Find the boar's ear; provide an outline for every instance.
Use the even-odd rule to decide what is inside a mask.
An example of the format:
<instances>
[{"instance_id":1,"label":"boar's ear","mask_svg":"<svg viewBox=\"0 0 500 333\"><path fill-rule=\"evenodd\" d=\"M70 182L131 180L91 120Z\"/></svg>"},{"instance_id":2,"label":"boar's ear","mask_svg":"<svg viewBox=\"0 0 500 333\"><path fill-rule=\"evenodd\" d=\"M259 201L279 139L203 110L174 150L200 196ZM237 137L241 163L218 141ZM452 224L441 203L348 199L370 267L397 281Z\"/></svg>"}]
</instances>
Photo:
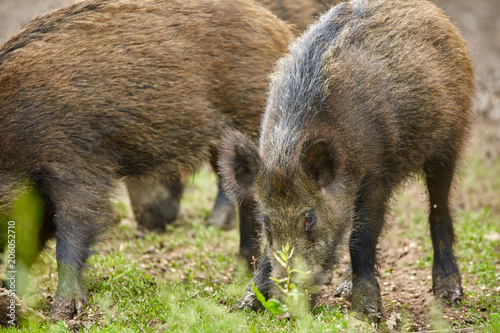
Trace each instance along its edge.
<instances>
[{"instance_id":1,"label":"boar's ear","mask_svg":"<svg viewBox=\"0 0 500 333\"><path fill-rule=\"evenodd\" d=\"M335 167L334 160L328 147L326 140L319 140L308 144L305 144L300 157L300 164L304 172L314 179L317 183L319 187L325 187L333 181L335 176Z\"/></svg>"},{"instance_id":2,"label":"boar's ear","mask_svg":"<svg viewBox=\"0 0 500 333\"><path fill-rule=\"evenodd\" d=\"M260 160L258 156L257 150L253 143L249 140L240 132L227 130L223 135L219 149L219 168L222 178L224 191L233 202L238 202L252 195L252 191L256 175L260 164Z\"/></svg>"}]
</instances>

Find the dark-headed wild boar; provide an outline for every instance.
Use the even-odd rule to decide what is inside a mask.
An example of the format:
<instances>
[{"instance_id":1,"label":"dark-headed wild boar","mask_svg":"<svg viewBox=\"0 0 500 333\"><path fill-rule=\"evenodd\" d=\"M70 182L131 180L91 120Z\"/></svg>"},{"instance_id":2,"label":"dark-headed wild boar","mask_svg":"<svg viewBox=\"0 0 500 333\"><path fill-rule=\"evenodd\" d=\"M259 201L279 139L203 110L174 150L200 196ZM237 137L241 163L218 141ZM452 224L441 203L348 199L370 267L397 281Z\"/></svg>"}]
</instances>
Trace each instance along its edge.
<instances>
[{"instance_id":1,"label":"dark-headed wild boar","mask_svg":"<svg viewBox=\"0 0 500 333\"><path fill-rule=\"evenodd\" d=\"M76 3L36 19L14 35L0 47L0 232L6 235L12 210L27 202L26 207L38 206L39 216L25 218L42 222L33 228L32 250L38 254L51 232L56 234L59 283L51 311L53 318L68 318L82 309L86 296L81 281L81 274L92 245L108 223L112 211L109 198L116 182L125 177L136 179L153 175L180 177L194 171L211 156L224 128L236 128L255 138L265 105L268 77L273 65L285 50L293 36L288 27L267 10L249 0L89 0ZM259 249L247 242L239 250L247 257ZM253 218L241 223L243 232L254 232ZM15 261L18 266L30 267L34 256ZM23 221L13 221L19 228Z\"/></svg>"},{"instance_id":2,"label":"dark-headed wild boar","mask_svg":"<svg viewBox=\"0 0 500 333\"><path fill-rule=\"evenodd\" d=\"M166 225L172 223L177 217L183 187L180 179L171 178L163 179L144 180L130 179L126 181L134 214L139 226L152 230L160 232L165 230ZM302 32L308 24L312 22L314 17L327 8L328 4L334 4L340 0L259 0L254 0L270 10L280 18L294 24L296 32ZM219 189L213 209L210 216L205 224L225 229L234 227L235 208L223 192L219 181ZM215 171L217 157L214 153L211 163Z\"/></svg>"},{"instance_id":3,"label":"dark-headed wild boar","mask_svg":"<svg viewBox=\"0 0 500 333\"><path fill-rule=\"evenodd\" d=\"M280 60L273 75L258 148L240 133L228 132L223 139L220 164L227 192L233 200L255 200L257 213L262 223L265 247L253 280L264 296L280 297L280 291L270 278L284 279L284 271L273 255L287 243L302 257L311 275L312 284L321 284L337 260L337 250L343 239L348 236L352 270L348 270L343 288L346 293L352 292L353 308L377 320L381 314L381 299L376 267L376 247L392 190L408 175L422 170L427 183L430 205L429 221L434 250L433 287L435 298L454 303L462 297L461 279L452 250L454 236L448 201L454 171L469 128L473 87L473 72L466 45L452 24L436 6L426 0L356 0L338 5L320 17L319 22L309 28L290 48L290 52ZM246 308L261 307L250 287L237 306Z\"/></svg>"}]
</instances>

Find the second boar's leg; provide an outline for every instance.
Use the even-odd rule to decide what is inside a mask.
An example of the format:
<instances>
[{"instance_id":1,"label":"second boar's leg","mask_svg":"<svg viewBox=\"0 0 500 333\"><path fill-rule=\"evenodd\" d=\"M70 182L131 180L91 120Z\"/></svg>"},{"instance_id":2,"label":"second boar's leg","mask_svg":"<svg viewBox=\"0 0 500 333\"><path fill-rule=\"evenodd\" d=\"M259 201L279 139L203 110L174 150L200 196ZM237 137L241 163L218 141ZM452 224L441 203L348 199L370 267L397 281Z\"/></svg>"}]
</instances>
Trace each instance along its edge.
<instances>
[{"instance_id":1,"label":"second boar's leg","mask_svg":"<svg viewBox=\"0 0 500 333\"><path fill-rule=\"evenodd\" d=\"M452 245L454 241L454 234L451 216L448 203L449 199L449 193L453 177L455 165L455 158L442 158L427 161L424 166L424 171L426 178L429 195L430 207L429 217L430 229L434 253L434 257L432 273L433 283L433 290L435 297L448 304L455 304L462 298L462 291L460 275L455 258L453 254Z\"/></svg>"},{"instance_id":2,"label":"second boar's leg","mask_svg":"<svg viewBox=\"0 0 500 333\"><path fill-rule=\"evenodd\" d=\"M380 288L377 279L378 273L376 267L376 248L378 241L384 222L384 217L392 186L383 179L367 176L363 181L357 192L356 198L353 227L349 243L349 250L351 259L352 271L352 302L354 310L359 313L366 314L372 321L377 322L381 317L381 303Z\"/></svg>"},{"instance_id":3,"label":"second boar's leg","mask_svg":"<svg viewBox=\"0 0 500 333\"><path fill-rule=\"evenodd\" d=\"M167 179L138 179L130 178L126 180L127 187L135 218L139 226L150 231L164 232L167 225L173 223L177 218L181 199L183 191L183 185L179 177L174 176Z\"/></svg>"},{"instance_id":4,"label":"second boar's leg","mask_svg":"<svg viewBox=\"0 0 500 333\"><path fill-rule=\"evenodd\" d=\"M218 178L218 192L215 203L210 216L208 220L207 218L206 224L226 230L234 228L234 224L236 213L235 207L230 201L228 197L225 194L223 190L220 178Z\"/></svg>"},{"instance_id":5,"label":"second boar's leg","mask_svg":"<svg viewBox=\"0 0 500 333\"><path fill-rule=\"evenodd\" d=\"M236 210L235 207L224 193L221 179L219 173L219 169L217 163L219 158L217 150L213 148L211 155L210 163L213 169L216 173L218 177L217 179L218 185L218 191L215 203L210 216L206 221L206 225L211 225L215 227L220 228L224 230L229 230L235 227ZM241 221L240 224L241 227Z\"/></svg>"}]
</instances>

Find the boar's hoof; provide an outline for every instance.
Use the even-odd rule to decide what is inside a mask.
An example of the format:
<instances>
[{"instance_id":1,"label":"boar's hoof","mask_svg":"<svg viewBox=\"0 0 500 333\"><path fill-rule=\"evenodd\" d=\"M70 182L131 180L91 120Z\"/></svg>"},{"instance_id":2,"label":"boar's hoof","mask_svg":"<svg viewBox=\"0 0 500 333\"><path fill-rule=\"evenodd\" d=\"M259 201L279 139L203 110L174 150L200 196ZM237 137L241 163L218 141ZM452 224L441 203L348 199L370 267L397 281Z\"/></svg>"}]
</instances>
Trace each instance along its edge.
<instances>
[{"instance_id":1,"label":"boar's hoof","mask_svg":"<svg viewBox=\"0 0 500 333\"><path fill-rule=\"evenodd\" d=\"M225 230L232 230L235 226L235 220L236 212L234 206L230 205L223 205L214 208L210 217L206 221L206 225L211 226Z\"/></svg>"},{"instance_id":2,"label":"boar's hoof","mask_svg":"<svg viewBox=\"0 0 500 333\"><path fill-rule=\"evenodd\" d=\"M344 281L335 289L334 294L335 297L342 297L349 300L352 298L352 285L353 287L352 281Z\"/></svg>"},{"instance_id":3,"label":"boar's hoof","mask_svg":"<svg viewBox=\"0 0 500 333\"><path fill-rule=\"evenodd\" d=\"M353 310L357 312L359 317L368 319L372 323L378 323L382 317L381 306L381 299L379 286L376 280L371 281L363 279L358 279L353 282L352 297L352 304Z\"/></svg>"},{"instance_id":4,"label":"boar's hoof","mask_svg":"<svg viewBox=\"0 0 500 333\"><path fill-rule=\"evenodd\" d=\"M260 309L263 305L258 301L256 296L252 289L252 285L248 286L243 297L238 300L236 304L232 307L232 310L252 310L256 311Z\"/></svg>"},{"instance_id":5,"label":"boar's hoof","mask_svg":"<svg viewBox=\"0 0 500 333\"><path fill-rule=\"evenodd\" d=\"M440 287L434 286L434 293L435 299L440 300L444 307L451 306L456 306L462 299L463 294L461 285L459 283L457 286L453 285L452 286Z\"/></svg>"},{"instance_id":6,"label":"boar's hoof","mask_svg":"<svg viewBox=\"0 0 500 333\"><path fill-rule=\"evenodd\" d=\"M362 311L358 312L355 316L358 320L362 320L360 321L366 320L370 323L378 324L380 321L382 317L382 313L375 307L369 306L365 306L365 307Z\"/></svg>"},{"instance_id":7,"label":"boar's hoof","mask_svg":"<svg viewBox=\"0 0 500 333\"><path fill-rule=\"evenodd\" d=\"M382 317L381 307L380 303L380 299L375 299L375 300L364 297L360 301L359 297L353 297L353 309L357 312L356 317L360 320L368 319L369 323L378 323Z\"/></svg>"},{"instance_id":8,"label":"boar's hoof","mask_svg":"<svg viewBox=\"0 0 500 333\"><path fill-rule=\"evenodd\" d=\"M52 320L55 321L72 319L75 315L83 312L86 301L85 299L67 299L56 295L53 303L50 310L50 315Z\"/></svg>"}]
</instances>

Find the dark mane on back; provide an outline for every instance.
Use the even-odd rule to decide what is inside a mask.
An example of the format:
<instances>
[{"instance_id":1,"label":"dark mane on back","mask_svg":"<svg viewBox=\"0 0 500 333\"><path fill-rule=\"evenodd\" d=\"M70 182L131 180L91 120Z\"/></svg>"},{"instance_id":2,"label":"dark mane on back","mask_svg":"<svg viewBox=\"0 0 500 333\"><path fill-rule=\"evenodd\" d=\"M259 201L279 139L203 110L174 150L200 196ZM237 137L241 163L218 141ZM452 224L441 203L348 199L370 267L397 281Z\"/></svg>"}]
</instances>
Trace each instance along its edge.
<instances>
[{"instance_id":1,"label":"dark mane on back","mask_svg":"<svg viewBox=\"0 0 500 333\"><path fill-rule=\"evenodd\" d=\"M280 151L276 151L268 156L268 160L273 160L279 164L286 165L287 161L294 152L304 130L303 125L308 123L308 118L314 117L324 110L328 97L326 80L324 70L328 52L332 45L337 44L338 37L348 23L353 20L353 9L350 3L341 3L322 16L319 21L310 28L289 47L289 54L280 60L271 79L269 97L262 125L261 146L271 144L267 147L280 147ZM269 112L270 108L274 112Z\"/></svg>"}]
</instances>

